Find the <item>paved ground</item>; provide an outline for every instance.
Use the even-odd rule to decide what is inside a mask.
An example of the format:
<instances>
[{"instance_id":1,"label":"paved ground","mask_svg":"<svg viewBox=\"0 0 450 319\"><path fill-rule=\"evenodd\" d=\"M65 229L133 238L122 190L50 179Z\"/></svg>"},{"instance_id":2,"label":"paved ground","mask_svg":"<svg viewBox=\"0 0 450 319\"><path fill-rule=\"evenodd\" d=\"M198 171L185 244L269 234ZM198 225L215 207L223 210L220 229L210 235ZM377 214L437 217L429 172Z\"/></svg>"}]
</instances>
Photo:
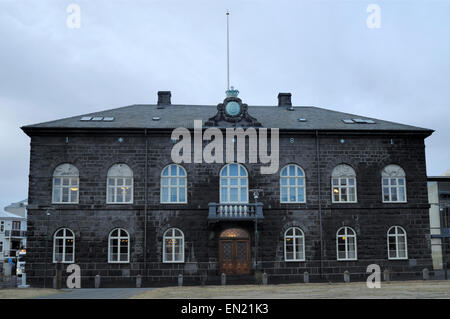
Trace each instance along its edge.
<instances>
[{"instance_id":1,"label":"paved ground","mask_svg":"<svg viewBox=\"0 0 450 319\"><path fill-rule=\"evenodd\" d=\"M381 289L368 289L365 283L335 283L331 284L325 283L297 284L269 285L265 286L259 285L244 285L210 286L151 288L104 288L64 289L60 290L31 288L23 289L0 289L0 299L9 298L63 299L121 299L132 298L145 299L172 298L187 299L204 298L227 299L263 299L267 298L280 299L304 299L317 298L326 299L387 298L391 299L400 298L441 298L450 299L450 281L439 281L423 281L381 282Z\"/></svg>"},{"instance_id":2,"label":"paved ground","mask_svg":"<svg viewBox=\"0 0 450 319\"><path fill-rule=\"evenodd\" d=\"M10 288L6 289L0 289L0 299L24 299L40 297L48 295L53 295L58 293L58 291L54 289L34 288L26 288L22 289L16 288Z\"/></svg>"},{"instance_id":3,"label":"paved ground","mask_svg":"<svg viewBox=\"0 0 450 319\"><path fill-rule=\"evenodd\" d=\"M61 289L61 293L52 294L39 297L35 299L126 299L132 297L137 294L149 291L154 290L154 288L96 288L82 288L80 289Z\"/></svg>"},{"instance_id":4,"label":"paved ground","mask_svg":"<svg viewBox=\"0 0 450 319\"><path fill-rule=\"evenodd\" d=\"M174 287L160 288L150 291L143 292L131 298L187 298L191 299L200 298L233 299L263 299L267 298L280 299L332 299L387 298L392 299L399 298L403 299L420 298L450 298L450 281L409 281L407 282L397 282L381 283L381 288L377 289L371 289L367 288L366 283L337 283L329 284L325 283L301 284L291 284L259 286L254 285L232 286L179 287Z\"/></svg>"}]
</instances>

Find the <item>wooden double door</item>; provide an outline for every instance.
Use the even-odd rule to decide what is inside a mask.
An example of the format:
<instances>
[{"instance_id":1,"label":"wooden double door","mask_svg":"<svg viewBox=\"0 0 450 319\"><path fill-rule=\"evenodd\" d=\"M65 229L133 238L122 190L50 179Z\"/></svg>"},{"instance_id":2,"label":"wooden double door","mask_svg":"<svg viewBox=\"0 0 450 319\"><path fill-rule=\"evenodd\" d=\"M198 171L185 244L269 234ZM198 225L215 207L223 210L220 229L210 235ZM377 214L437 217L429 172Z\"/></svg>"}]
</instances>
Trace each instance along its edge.
<instances>
[{"instance_id":1,"label":"wooden double door","mask_svg":"<svg viewBox=\"0 0 450 319\"><path fill-rule=\"evenodd\" d=\"M244 231L239 229L239 231L235 237L226 236L230 230L226 230L222 235L219 241L219 254L220 272L230 275L242 275L251 273L250 240L248 234Z\"/></svg>"}]
</instances>

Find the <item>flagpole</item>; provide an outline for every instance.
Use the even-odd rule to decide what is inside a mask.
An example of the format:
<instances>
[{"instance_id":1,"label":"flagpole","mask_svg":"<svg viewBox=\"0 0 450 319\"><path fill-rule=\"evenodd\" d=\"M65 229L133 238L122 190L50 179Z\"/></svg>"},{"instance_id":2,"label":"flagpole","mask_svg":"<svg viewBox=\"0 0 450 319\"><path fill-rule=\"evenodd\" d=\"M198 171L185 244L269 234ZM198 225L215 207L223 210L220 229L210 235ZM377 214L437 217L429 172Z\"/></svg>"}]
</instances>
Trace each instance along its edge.
<instances>
[{"instance_id":1,"label":"flagpole","mask_svg":"<svg viewBox=\"0 0 450 319\"><path fill-rule=\"evenodd\" d=\"M228 9L226 13L227 19L227 90L230 90L229 73L229 12Z\"/></svg>"}]
</instances>

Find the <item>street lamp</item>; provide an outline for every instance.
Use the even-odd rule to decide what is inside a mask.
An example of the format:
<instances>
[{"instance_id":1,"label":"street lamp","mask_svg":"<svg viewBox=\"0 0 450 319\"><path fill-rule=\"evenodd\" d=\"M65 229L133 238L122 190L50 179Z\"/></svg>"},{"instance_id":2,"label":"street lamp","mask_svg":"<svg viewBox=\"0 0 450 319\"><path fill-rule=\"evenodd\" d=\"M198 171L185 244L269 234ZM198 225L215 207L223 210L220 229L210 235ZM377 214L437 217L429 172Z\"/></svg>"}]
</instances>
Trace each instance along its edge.
<instances>
[{"instance_id":1,"label":"street lamp","mask_svg":"<svg viewBox=\"0 0 450 319\"><path fill-rule=\"evenodd\" d=\"M259 269L258 268L258 235L258 226L257 205L259 197L259 194L263 192L263 190L261 189L253 189L249 190L253 193L253 197L255 201L255 236L254 234L255 240L255 270Z\"/></svg>"},{"instance_id":2,"label":"street lamp","mask_svg":"<svg viewBox=\"0 0 450 319\"><path fill-rule=\"evenodd\" d=\"M44 265L45 265L44 276L44 288L46 288L47 269L48 256L48 252L49 228L49 218L51 214L50 215L49 208L46 212L47 220L47 231L46 238L45 242L46 242L45 256L45 260Z\"/></svg>"}]
</instances>

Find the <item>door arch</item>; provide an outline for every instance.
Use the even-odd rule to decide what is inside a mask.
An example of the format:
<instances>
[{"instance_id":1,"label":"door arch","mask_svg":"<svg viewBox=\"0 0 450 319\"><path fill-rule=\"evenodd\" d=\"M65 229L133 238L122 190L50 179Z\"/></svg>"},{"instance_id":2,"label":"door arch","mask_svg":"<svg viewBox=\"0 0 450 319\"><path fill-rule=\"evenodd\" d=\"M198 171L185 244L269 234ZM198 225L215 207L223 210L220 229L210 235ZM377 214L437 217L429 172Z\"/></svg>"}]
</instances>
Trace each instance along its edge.
<instances>
[{"instance_id":1,"label":"door arch","mask_svg":"<svg viewBox=\"0 0 450 319\"><path fill-rule=\"evenodd\" d=\"M219 241L219 254L220 272L231 275L242 275L251 273L250 254L250 238L249 234L246 230L239 228L230 228L225 230L220 234Z\"/></svg>"}]
</instances>

